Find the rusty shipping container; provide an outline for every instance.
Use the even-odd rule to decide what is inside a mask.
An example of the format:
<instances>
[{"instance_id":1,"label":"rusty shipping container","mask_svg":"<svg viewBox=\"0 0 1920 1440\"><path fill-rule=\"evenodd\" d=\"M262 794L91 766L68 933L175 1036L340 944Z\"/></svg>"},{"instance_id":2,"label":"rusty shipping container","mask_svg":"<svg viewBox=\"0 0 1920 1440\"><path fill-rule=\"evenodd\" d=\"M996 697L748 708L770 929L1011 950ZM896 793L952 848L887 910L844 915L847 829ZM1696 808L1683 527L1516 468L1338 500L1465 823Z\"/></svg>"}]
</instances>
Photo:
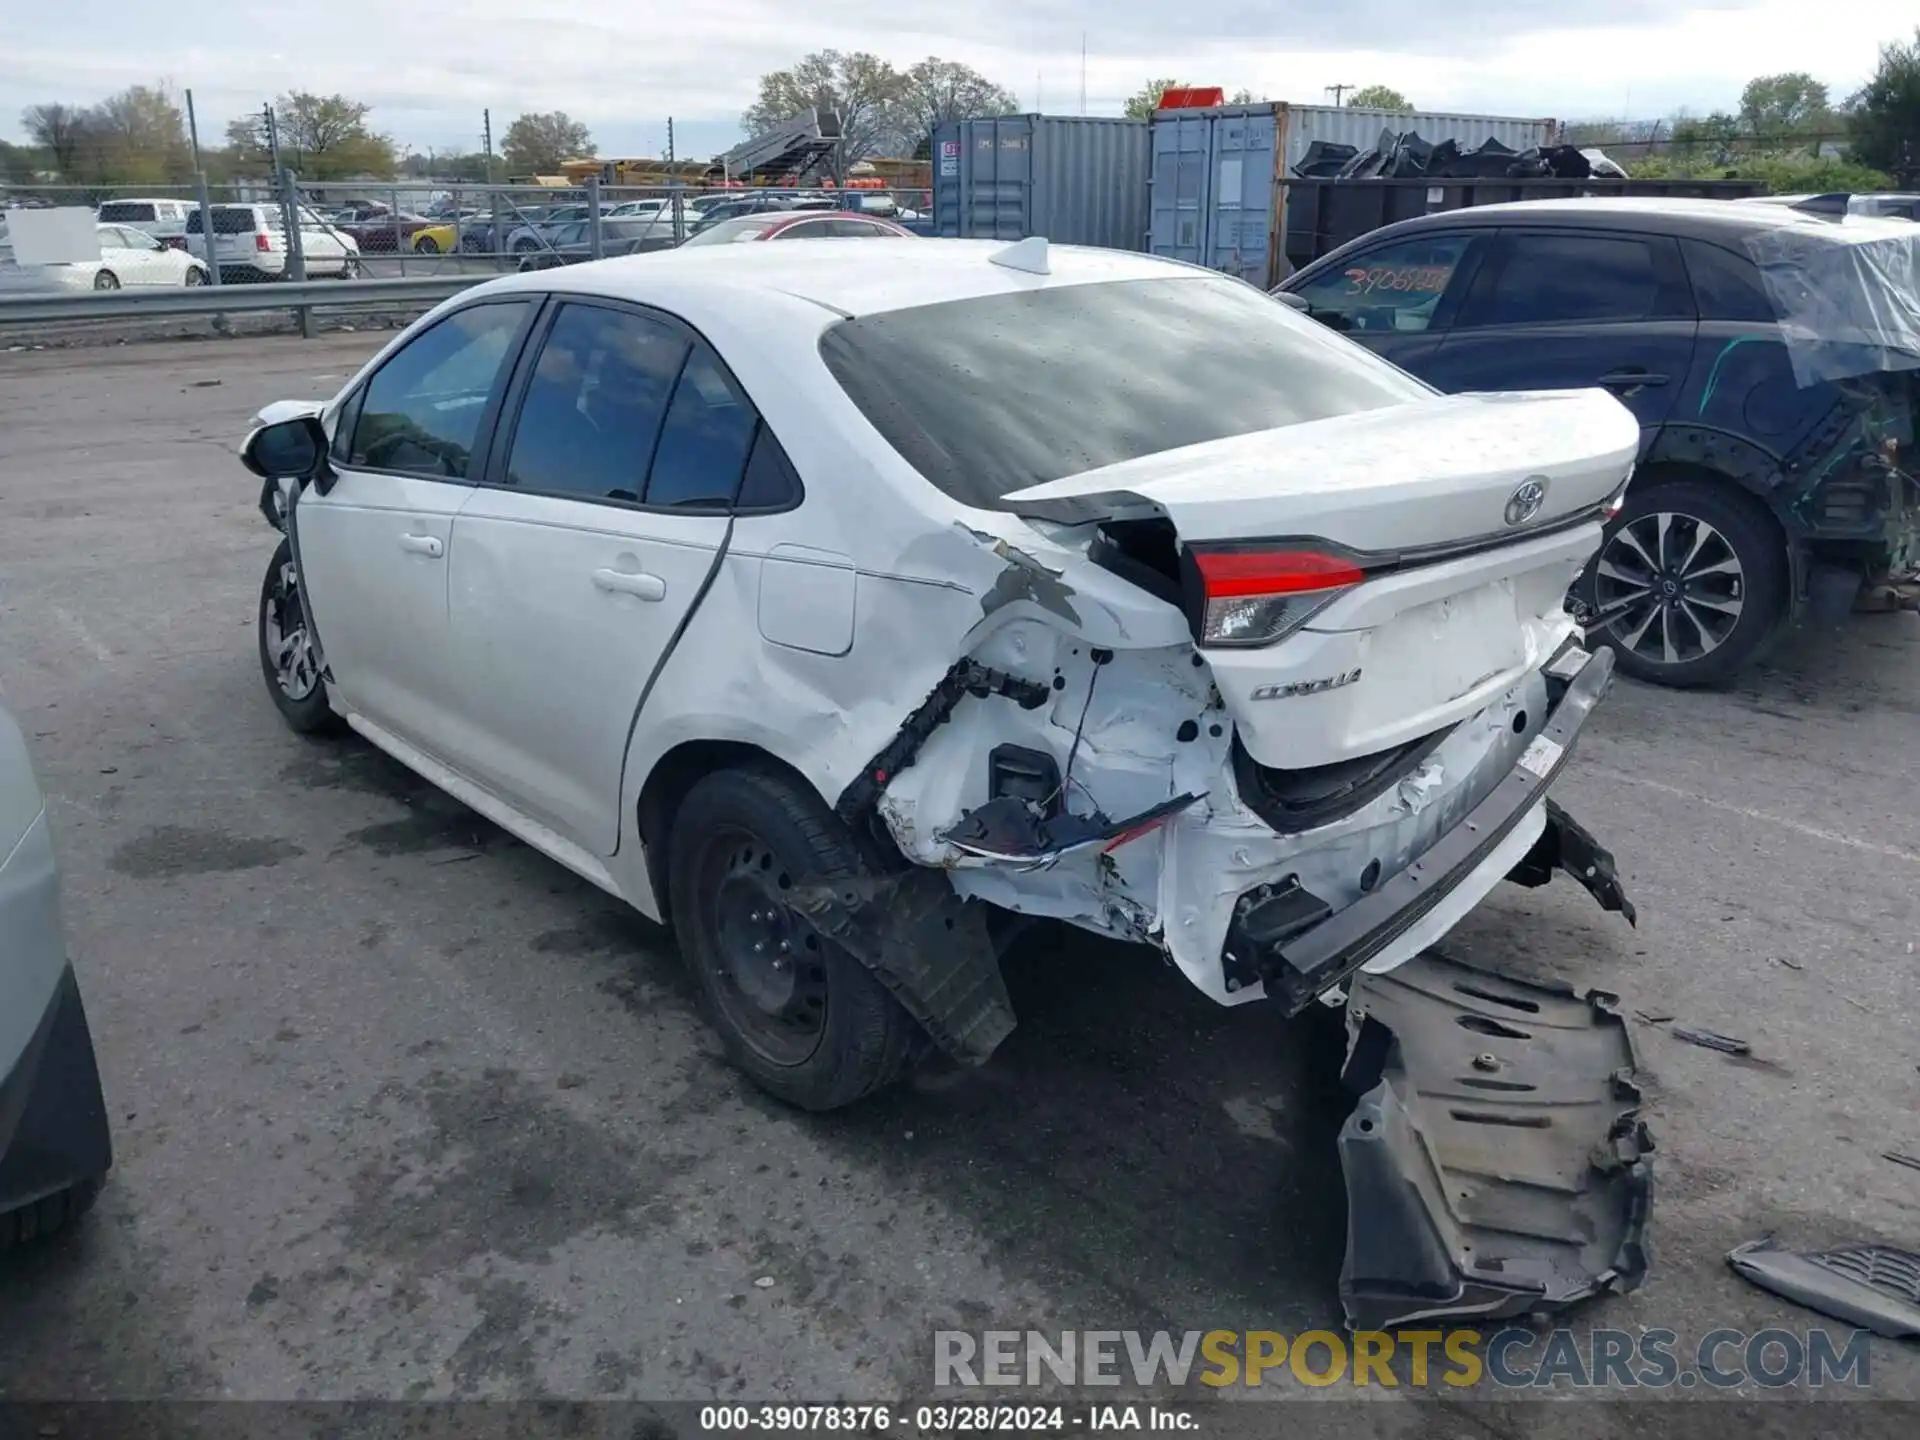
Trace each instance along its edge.
<instances>
[{"instance_id":1,"label":"rusty shipping container","mask_svg":"<svg viewBox=\"0 0 1920 1440\"><path fill-rule=\"evenodd\" d=\"M1256 104L1161 112L1151 119L1150 242L1151 252L1238 274L1255 283L1273 284L1288 268L1281 263L1292 169L1316 142L1351 145L1361 152L1374 146L1383 130L1414 130L1433 144L1450 139L1469 149L1492 139L1517 151L1553 143L1558 125L1552 120L1428 112L1404 112L1263 102Z\"/></svg>"},{"instance_id":2,"label":"rusty shipping container","mask_svg":"<svg viewBox=\"0 0 1920 1440\"><path fill-rule=\"evenodd\" d=\"M1140 251L1147 248L1150 122L1134 119L1025 114L951 123L938 127L932 136L934 229L942 237L1016 240L1039 234L1054 242Z\"/></svg>"}]
</instances>

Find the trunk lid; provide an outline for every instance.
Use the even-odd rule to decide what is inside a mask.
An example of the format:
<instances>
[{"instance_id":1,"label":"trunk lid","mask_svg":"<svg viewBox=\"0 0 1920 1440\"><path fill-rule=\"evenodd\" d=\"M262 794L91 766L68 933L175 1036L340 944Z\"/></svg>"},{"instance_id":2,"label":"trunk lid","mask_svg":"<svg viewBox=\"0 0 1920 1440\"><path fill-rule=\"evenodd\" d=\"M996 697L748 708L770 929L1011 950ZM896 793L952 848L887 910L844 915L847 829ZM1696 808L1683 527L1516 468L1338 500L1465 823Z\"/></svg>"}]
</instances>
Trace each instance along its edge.
<instances>
[{"instance_id":1,"label":"trunk lid","mask_svg":"<svg viewBox=\"0 0 1920 1440\"><path fill-rule=\"evenodd\" d=\"M1450 396L1237 437L1143 458L1030 488L1007 498L1009 508L1042 514L1066 501L1084 518L1158 510L1177 532L1189 619L1249 758L1262 767L1291 773L1341 765L1415 742L1472 716L1551 656L1576 628L1564 609L1565 592L1600 542L1602 509L1631 475L1641 436L1630 411L1602 391ZM1242 629L1215 623L1216 606L1262 605Z\"/></svg>"},{"instance_id":2,"label":"trunk lid","mask_svg":"<svg viewBox=\"0 0 1920 1440\"><path fill-rule=\"evenodd\" d=\"M1014 492L1004 502L1015 511L1032 502L1135 496L1164 510L1185 543L1279 537L1311 537L1359 552L1422 550L1551 525L1599 504L1623 484L1638 451L1639 429L1630 412L1603 390L1448 396L1224 439L1108 466ZM1545 481L1543 503L1517 527L1507 520L1506 507L1516 488L1532 477Z\"/></svg>"}]
</instances>

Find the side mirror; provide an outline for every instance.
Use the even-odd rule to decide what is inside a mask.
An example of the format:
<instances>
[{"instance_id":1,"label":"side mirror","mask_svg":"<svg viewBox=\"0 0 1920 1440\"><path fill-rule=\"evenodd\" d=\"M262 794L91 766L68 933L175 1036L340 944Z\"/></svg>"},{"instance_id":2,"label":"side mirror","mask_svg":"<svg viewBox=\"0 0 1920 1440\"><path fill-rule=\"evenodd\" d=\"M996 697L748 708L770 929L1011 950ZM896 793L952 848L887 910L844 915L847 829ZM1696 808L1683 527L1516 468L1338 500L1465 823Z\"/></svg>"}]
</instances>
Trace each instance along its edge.
<instances>
[{"instance_id":1,"label":"side mirror","mask_svg":"<svg viewBox=\"0 0 1920 1440\"><path fill-rule=\"evenodd\" d=\"M318 415L306 415L260 427L250 435L241 452L243 463L257 475L270 480L319 480L326 468L327 436Z\"/></svg>"},{"instance_id":2,"label":"side mirror","mask_svg":"<svg viewBox=\"0 0 1920 1440\"><path fill-rule=\"evenodd\" d=\"M1303 297L1295 293L1277 289L1271 292L1271 297L1290 308L1301 313L1310 313L1312 307Z\"/></svg>"}]
</instances>

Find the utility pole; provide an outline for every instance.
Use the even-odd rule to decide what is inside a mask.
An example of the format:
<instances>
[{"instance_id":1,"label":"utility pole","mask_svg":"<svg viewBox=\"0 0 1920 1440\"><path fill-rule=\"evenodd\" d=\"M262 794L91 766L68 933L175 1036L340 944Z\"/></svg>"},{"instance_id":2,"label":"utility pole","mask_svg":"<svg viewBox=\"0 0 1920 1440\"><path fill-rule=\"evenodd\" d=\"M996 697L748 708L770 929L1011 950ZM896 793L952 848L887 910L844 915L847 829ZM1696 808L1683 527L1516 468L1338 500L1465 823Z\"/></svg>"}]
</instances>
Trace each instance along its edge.
<instances>
[{"instance_id":1,"label":"utility pole","mask_svg":"<svg viewBox=\"0 0 1920 1440\"><path fill-rule=\"evenodd\" d=\"M486 181L490 186L493 181L493 154L490 115L490 109L483 109L483 152L485 157Z\"/></svg>"},{"instance_id":2,"label":"utility pole","mask_svg":"<svg viewBox=\"0 0 1920 1440\"><path fill-rule=\"evenodd\" d=\"M666 126L666 161L674 242L678 246L685 238L685 215L677 167L675 125L673 117L668 116Z\"/></svg>"},{"instance_id":3,"label":"utility pole","mask_svg":"<svg viewBox=\"0 0 1920 1440\"><path fill-rule=\"evenodd\" d=\"M209 283L218 286L220 279L220 267L216 251L207 177L203 167L197 132L197 118L191 89L185 91L189 137L192 154L196 199ZM213 321L217 331L225 331L226 314L218 313Z\"/></svg>"},{"instance_id":4,"label":"utility pole","mask_svg":"<svg viewBox=\"0 0 1920 1440\"><path fill-rule=\"evenodd\" d=\"M1337 84L1324 87L1325 91L1333 95L1334 108L1340 108L1344 94L1359 87L1349 84Z\"/></svg>"}]
</instances>

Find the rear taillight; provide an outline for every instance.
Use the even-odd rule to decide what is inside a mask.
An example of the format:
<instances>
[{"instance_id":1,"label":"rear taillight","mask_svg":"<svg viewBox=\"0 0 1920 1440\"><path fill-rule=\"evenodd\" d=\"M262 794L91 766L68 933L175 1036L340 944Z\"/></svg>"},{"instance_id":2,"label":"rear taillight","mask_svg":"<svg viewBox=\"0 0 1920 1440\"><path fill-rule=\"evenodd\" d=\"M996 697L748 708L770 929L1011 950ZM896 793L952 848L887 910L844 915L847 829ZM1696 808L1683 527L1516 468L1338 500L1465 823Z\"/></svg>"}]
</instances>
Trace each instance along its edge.
<instances>
[{"instance_id":1,"label":"rear taillight","mask_svg":"<svg viewBox=\"0 0 1920 1440\"><path fill-rule=\"evenodd\" d=\"M271 237L269 233L264 231L257 231L254 236L255 240L256 251L264 253L271 250Z\"/></svg>"},{"instance_id":2,"label":"rear taillight","mask_svg":"<svg viewBox=\"0 0 1920 1440\"><path fill-rule=\"evenodd\" d=\"M1304 548L1253 548L1228 550L1190 550L1191 574L1198 590L1192 610L1196 640L1203 646L1246 647L1269 645L1293 631L1345 591L1365 581L1366 571L1351 558L1329 551Z\"/></svg>"}]
</instances>

